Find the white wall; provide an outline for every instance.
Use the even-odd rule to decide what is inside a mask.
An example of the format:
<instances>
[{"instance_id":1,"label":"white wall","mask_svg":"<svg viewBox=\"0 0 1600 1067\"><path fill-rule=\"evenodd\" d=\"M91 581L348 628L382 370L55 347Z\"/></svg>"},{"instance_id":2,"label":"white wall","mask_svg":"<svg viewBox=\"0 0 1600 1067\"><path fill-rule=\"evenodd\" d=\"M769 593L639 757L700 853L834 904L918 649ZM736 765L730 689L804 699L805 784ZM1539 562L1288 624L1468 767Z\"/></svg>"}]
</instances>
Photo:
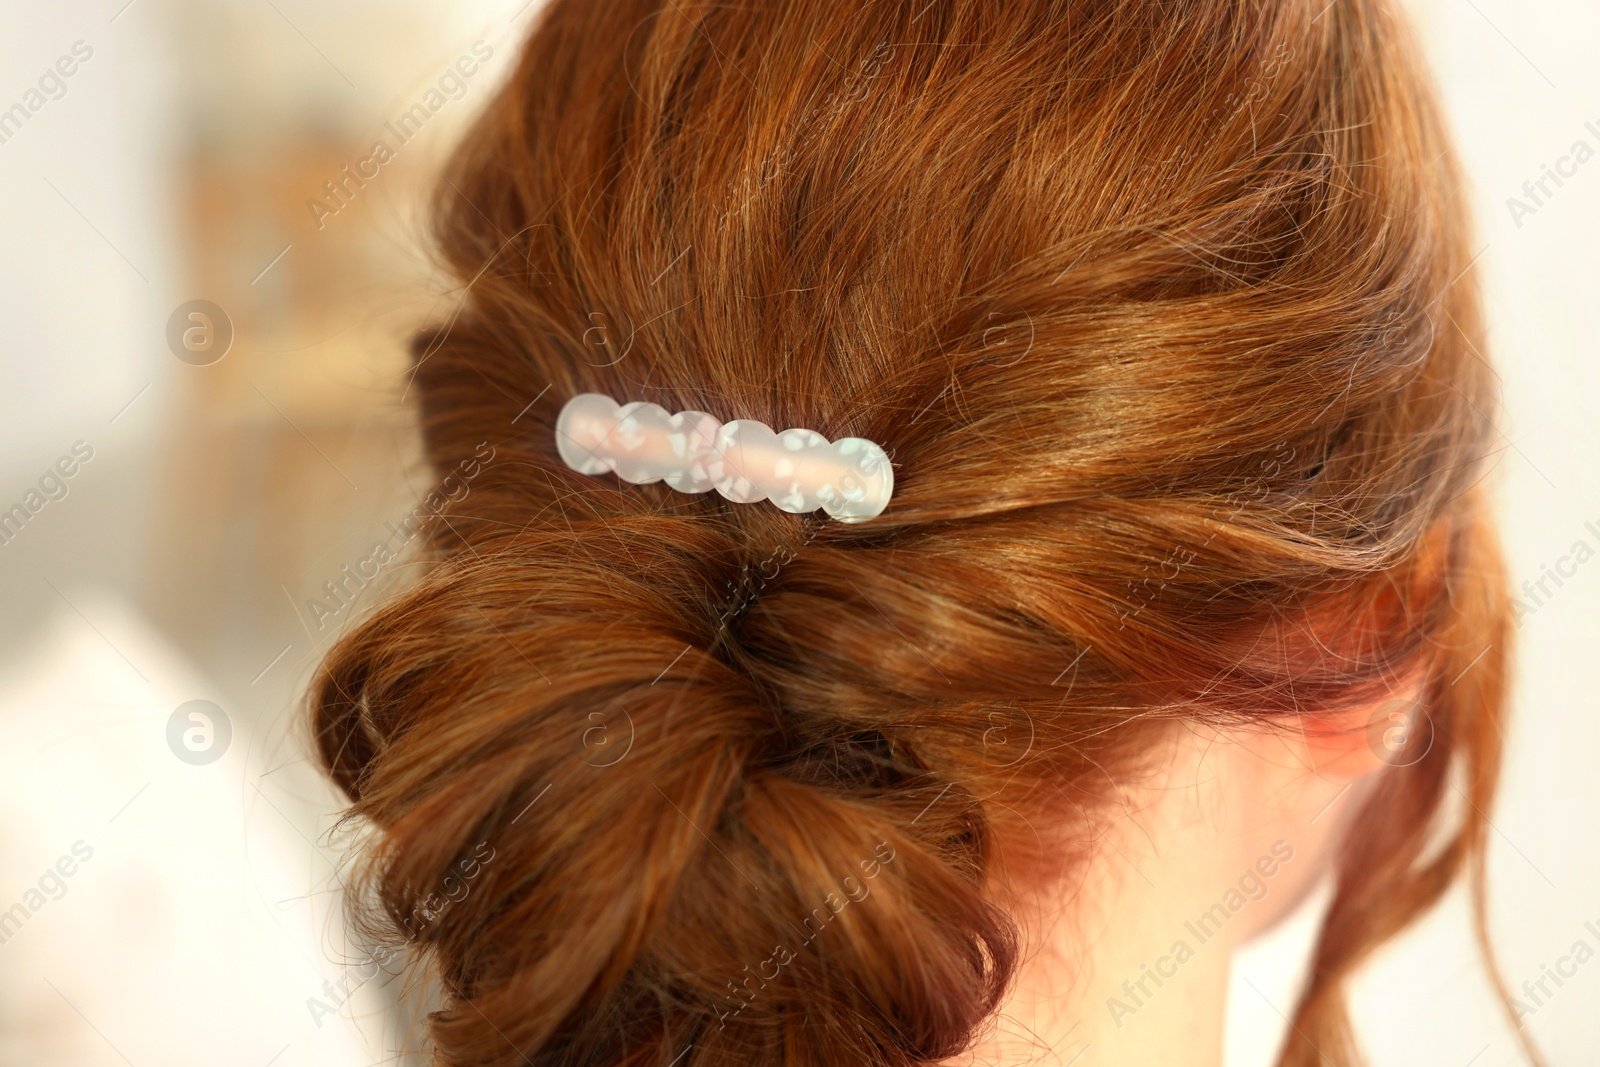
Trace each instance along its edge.
<instances>
[{"instance_id":1,"label":"white wall","mask_svg":"<svg viewBox=\"0 0 1600 1067\"><path fill-rule=\"evenodd\" d=\"M1600 36L1600 7L1587 0L1412 0L1455 128L1479 221L1483 279L1492 333L1492 358L1503 380L1506 413L1500 467L1506 547L1514 583L1538 579L1581 539L1600 552L1600 342L1596 341L1594 292L1600 277L1600 70L1593 53ZM1502 793L1490 846L1492 928L1506 978L1535 1012L1522 1022L1553 1064L1593 1063L1600 1050L1600 961L1560 963L1573 975L1536 1002L1519 988L1570 953L1580 938L1598 953L1600 923L1600 778L1594 771L1600 744L1600 655L1600 562L1599 558L1582 565L1527 617L1518 631L1516 698ZM1378 1067L1423 1063L1497 1065L1524 1062L1483 988L1466 934L1465 908L1459 899L1384 956L1358 990L1362 1027ZM1596 156L1557 186L1531 216L1507 207L1509 197L1527 201L1522 183L1536 179L1582 139Z\"/></svg>"}]
</instances>

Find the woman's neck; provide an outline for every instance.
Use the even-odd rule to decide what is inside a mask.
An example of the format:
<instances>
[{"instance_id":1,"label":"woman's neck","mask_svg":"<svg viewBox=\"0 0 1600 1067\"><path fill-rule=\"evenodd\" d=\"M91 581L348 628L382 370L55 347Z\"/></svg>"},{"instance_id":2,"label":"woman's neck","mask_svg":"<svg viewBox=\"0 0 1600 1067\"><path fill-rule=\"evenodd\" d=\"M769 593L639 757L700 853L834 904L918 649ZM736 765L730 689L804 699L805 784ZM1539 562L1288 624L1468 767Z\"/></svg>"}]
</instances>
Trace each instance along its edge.
<instances>
[{"instance_id":1,"label":"woman's neck","mask_svg":"<svg viewBox=\"0 0 1600 1067\"><path fill-rule=\"evenodd\" d=\"M1084 816L1091 851L1077 875L1034 895L1030 905L1010 907L1023 929L1025 952L1014 981L988 1031L972 1050L947 1062L954 1067L1012 1067L1016 1065L1219 1067L1231 958L1237 945L1287 914L1316 882L1344 812L1352 807L1342 794L1349 782L1315 773L1300 746L1276 733L1222 736L1175 732L1172 756L1150 780L1124 788L1123 805Z\"/></svg>"}]
</instances>

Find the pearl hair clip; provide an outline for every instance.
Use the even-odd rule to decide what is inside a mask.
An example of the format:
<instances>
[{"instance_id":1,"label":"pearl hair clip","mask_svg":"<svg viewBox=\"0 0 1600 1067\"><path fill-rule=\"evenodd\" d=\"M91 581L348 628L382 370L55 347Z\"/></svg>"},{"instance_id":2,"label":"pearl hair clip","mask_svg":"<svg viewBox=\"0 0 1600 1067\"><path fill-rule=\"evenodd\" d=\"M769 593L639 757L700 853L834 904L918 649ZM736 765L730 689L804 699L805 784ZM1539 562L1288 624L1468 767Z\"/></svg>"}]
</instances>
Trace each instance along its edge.
<instances>
[{"instance_id":1,"label":"pearl hair clip","mask_svg":"<svg viewBox=\"0 0 1600 1067\"><path fill-rule=\"evenodd\" d=\"M893 470L883 449L868 439L849 437L832 442L812 430L790 429L777 433L760 421L736 420L723 424L706 412L688 411L672 414L655 404L638 401L620 405L603 394L585 393L572 397L562 408L556 424L557 451L569 468L590 476L612 472L633 485L662 481L681 492L700 493L713 489L737 504L769 500L786 513L804 514L820 508L840 522L861 522L881 515L893 492Z\"/></svg>"}]
</instances>

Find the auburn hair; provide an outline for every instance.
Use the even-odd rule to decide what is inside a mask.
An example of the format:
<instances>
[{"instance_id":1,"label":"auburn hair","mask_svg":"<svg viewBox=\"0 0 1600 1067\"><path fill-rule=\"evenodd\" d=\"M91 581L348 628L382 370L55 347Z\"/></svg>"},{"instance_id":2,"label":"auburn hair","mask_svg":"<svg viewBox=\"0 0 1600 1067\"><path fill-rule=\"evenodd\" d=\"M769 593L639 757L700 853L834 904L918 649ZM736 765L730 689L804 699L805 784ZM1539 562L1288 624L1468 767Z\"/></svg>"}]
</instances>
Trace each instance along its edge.
<instances>
[{"instance_id":1,"label":"auburn hair","mask_svg":"<svg viewBox=\"0 0 1600 1067\"><path fill-rule=\"evenodd\" d=\"M415 949L443 996L428 1025L438 1060L447 1065L917 1065L969 1048L1009 985L1022 949L996 886L1028 870L1061 875L1097 859L1091 846L1039 848L1034 826L1078 827L1176 719L1270 722L1373 702L1399 678L1419 678L1432 746L1382 773L1337 857L1337 886L1280 1064L1358 1063L1340 991L1355 966L1473 867L1481 907L1483 840L1499 762L1510 603L1481 487L1495 403L1454 156L1415 47L1387 0L745 0L553 0L539 14L514 72L454 155L436 198L437 244L462 288L458 313L414 342L414 380L429 459L442 472L493 449L462 503L429 529L426 574L347 632L325 658L309 699L320 758L372 836L351 895L361 928ZM894 462L896 495L881 518L856 525L573 473L558 460L552 429L562 403L582 391L880 442Z\"/></svg>"}]
</instances>

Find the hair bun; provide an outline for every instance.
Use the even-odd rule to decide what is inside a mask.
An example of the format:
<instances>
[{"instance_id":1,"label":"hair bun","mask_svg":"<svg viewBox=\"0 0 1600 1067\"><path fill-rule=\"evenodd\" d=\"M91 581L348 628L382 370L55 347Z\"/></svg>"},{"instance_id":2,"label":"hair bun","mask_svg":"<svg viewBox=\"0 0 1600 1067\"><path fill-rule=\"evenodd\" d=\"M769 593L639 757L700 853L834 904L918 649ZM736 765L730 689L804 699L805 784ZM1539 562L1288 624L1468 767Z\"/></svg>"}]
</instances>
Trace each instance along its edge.
<instances>
[{"instance_id":1,"label":"hair bun","mask_svg":"<svg viewBox=\"0 0 1600 1067\"><path fill-rule=\"evenodd\" d=\"M433 1037L445 1064L516 1064L506 1041L549 1062L618 1063L655 1044L651 1062L665 1063L692 1041L700 1063L859 1063L860 1042L870 1042L883 1062L907 1064L954 1053L997 1000L1015 948L1009 920L983 898L976 878L937 847L944 815L924 820L927 839L906 834L909 815L943 793L915 779L898 809L814 762L793 777L780 755L798 743L754 678L711 655L718 628L685 593L712 575L726 548L702 521L640 517L612 524L613 537L594 543L585 526L533 535L513 549L452 558L334 646L314 691L320 756L363 815L384 831L359 875L357 898L375 900L404 939L429 946L444 983L445 1007L432 1018ZM827 1002L829 1016L851 1026L788 1033L790 1020ZM446 891L461 882L463 861L478 871L464 894Z\"/></svg>"}]
</instances>

